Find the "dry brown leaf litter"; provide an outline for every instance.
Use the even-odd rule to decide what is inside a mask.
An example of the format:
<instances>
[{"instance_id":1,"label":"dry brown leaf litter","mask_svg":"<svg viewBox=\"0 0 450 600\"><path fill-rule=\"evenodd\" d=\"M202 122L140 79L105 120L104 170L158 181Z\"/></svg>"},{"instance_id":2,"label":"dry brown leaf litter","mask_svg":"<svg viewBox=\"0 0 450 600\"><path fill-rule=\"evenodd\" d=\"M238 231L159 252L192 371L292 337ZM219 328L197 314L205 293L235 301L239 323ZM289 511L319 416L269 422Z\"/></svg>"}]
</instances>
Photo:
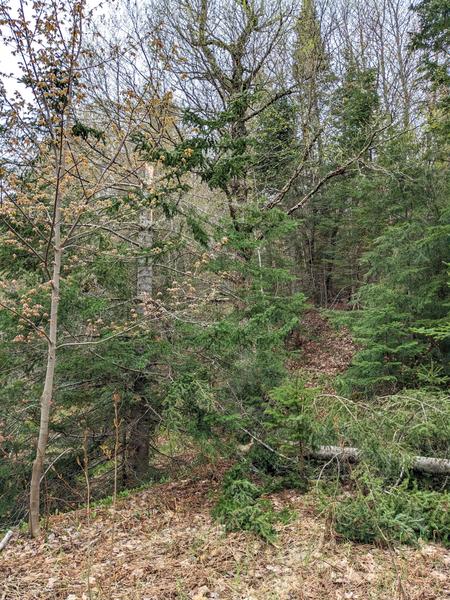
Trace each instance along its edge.
<instances>
[{"instance_id":1,"label":"dry brown leaf litter","mask_svg":"<svg viewBox=\"0 0 450 600\"><path fill-rule=\"evenodd\" d=\"M291 491L271 496L277 508L288 507L296 510L296 519L281 528L276 545L267 545L249 534L239 533L227 535L210 518L211 492L217 489L217 482L208 478L159 485L118 502L116 508L93 509L89 520L84 509L51 518L46 538L36 541L17 535L0 557L0 599L5 600L167 600L173 599L188 600L216 599L221 600L444 600L450 597L450 553L439 545L427 544L420 548L402 547L393 550L349 543L339 543L330 536L325 517L314 512L312 495L301 496Z\"/></svg>"},{"instance_id":2,"label":"dry brown leaf litter","mask_svg":"<svg viewBox=\"0 0 450 600\"><path fill-rule=\"evenodd\" d=\"M357 348L348 329L344 327L337 329L316 310L309 310L302 317L300 327L292 336L290 343L291 349L299 351L299 358L289 361L288 366L291 371L296 371L300 369L307 374L307 378L313 383L319 382L323 385L323 377L333 377L345 371L350 365Z\"/></svg>"},{"instance_id":3,"label":"dry brown leaf litter","mask_svg":"<svg viewBox=\"0 0 450 600\"><path fill-rule=\"evenodd\" d=\"M156 486L117 503L116 508L92 509L89 520L85 509L50 518L50 529L44 539L35 541L16 534L10 545L0 556L0 600L311 600L450 600L450 551L430 543L419 548L402 547L391 550L349 543L339 543L330 535L325 517L315 513L313 497L287 492L271 496L277 508L288 507L296 511L296 520L280 529L276 545L267 545L244 532L225 535L222 528L211 520L210 510L221 473L213 471L200 480L186 480ZM302 326L309 334L292 341L301 351L301 358L289 366L309 372L311 383L323 374L332 376L344 371L350 363L356 348L345 328L337 332L314 310L305 315Z\"/></svg>"}]
</instances>

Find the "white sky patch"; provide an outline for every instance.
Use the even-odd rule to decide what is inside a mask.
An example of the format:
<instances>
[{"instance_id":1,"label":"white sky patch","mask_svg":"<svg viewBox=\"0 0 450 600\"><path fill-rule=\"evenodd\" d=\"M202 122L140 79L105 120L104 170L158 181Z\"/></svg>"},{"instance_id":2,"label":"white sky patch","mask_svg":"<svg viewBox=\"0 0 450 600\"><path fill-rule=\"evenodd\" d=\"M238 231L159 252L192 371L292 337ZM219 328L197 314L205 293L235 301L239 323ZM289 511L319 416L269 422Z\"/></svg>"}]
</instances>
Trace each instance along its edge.
<instances>
[{"instance_id":1,"label":"white sky patch","mask_svg":"<svg viewBox=\"0 0 450 600\"><path fill-rule=\"evenodd\" d=\"M0 26L0 79L6 91L7 97L10 98L17 92L27 100L31 100L33 94L19 80L23 75L23 71L20 65L22 58L18 55L14 55L11 46L5 43L5 37L9 36L9 29L7 25ZM112 0L107 0L103 2L96 0L86 0L86 7L87 11L93 10L95 15L99 15L105 11L105 7L112 5ZM19 8L21 4L20 0L9 0L8 4L14 16L18 16ZM29 0L23 0L22 3L26 17L31 16L32 10L32 2Z\"/></svg>"},{"instance_id":2,"label":"white sky patch","mask_svg":"<svg viewBox=\"0 0 450 600\"><path fill-rule=\"evenodd\" d=\"M21 95L27 92L24 85L19 83L18 79L24 74L20 66L21 57L17 55L13 55L13 48L5 43L5 37L9 37L10 33L9 29L7 25L0 26L1 33L0 42L0 76L8 97L12 96L16 91L20 91ZM14 16L18 15L19 8L20 4L19 0L10 0L8 4L11 9ZM28 3L24 3L25 9L29 8Z\"/></svg>"}]
</instances>

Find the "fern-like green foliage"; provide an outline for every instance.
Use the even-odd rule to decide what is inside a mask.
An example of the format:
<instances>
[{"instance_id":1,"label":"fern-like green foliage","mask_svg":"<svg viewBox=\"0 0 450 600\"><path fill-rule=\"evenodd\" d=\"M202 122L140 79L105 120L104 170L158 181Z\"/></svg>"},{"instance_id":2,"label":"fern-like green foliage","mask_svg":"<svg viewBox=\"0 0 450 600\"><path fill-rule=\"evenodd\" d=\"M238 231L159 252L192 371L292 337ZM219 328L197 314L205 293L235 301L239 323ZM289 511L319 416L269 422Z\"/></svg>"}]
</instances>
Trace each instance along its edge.
<instances>
[{"instance_id":1,"label":"fern-like green foliage","mask_svg":"<svg viewBox=\"0 0 450 600\"><path fill-rule=\"evenodd\" d=\"M271 390L268 405L265 411L265 425L271 434L270 439L279 449L282 453L291 456L301 457L306 450L316 448L318 437L318 427L319 423L316 419L314 401L319 390L315 388L307 387L304 380L298 378L293 380L287 380L280 386Z\"/></svg>"},{"instance_id":2,"label":"fern-like green foliage","mask_svg":"<svg viewBox=\"0 0 450 600\"><path fill-rule=\"evenodd\" d=\"M379 99L376 87L376 73L374 69L361 68L355 61L353 57L348 55L345 76L341 86L337 91L336 124L339 131L339 141L342 147L349 151L357 151L364 146L374 121L379 104Z\"/></svg>"},{"instance_id":3,"label":"fern-like green foliage","mask_svg":"<svg viewBox=\"0 0 450 600\"><path fill-rule=\"evenodd\" d=\"M405 386L412 386L424 383L423 366L434 364L441 367L441 382L444 386L449 373L450 341L445 335L435 335L447 332L445 322L448 317L448 290L445 263L449 258L448 238L450 231L444 212L441 221L425 227L419 220L390 227L376 241L372 250L365 255L368 275L366 284L359 290L355 300L361 309L348 315L347 321L357 342L361 347L349 369L342 379L342 392L347 393L357 392L368 395L374 392L389 393ZM433 385L438 381L433 376Z\"/></svg>"},{"instance_id":4,"label":"fern-like green foliage","mask_svg":"<svg viewBox=\"0 0 450 600\"><path fill-rule=\"evenodd\" d=\"M245 470L241 465L237 465L226 474L219 499L213 510L213 517L226 526L226 531L249 531L260 537L267 542L273 542L276 537L275 523L284 521L290 516L285 512L276 512L270 502L261 498L262 490L247 478Z\"/></svg>"},{"instance_id":5,"label":"fern-like green foliage","mask_svg":"<svg viewBox=\"0 0 450 600\"><path fill-rule=\"evenodd\" d=\"M383 545L396 541L402 543L415 544L419 539L438 542L450 547L450 493L422 490L406 481L397 487L387 488L383 485L382 480L367 476L358 480L359 489L354 495L338 501L334 515L334 524L337 534L346 539L364 543L379 543Z\"/></svg>"},{"instance_id":6,"label":"fern-like green foliage","mask_svg":"<svg viewBox=\"0 0 450 600\"><path fill-rule=\"evenodd\" d=\"M413 7L419 19L418 28L411 40L412 49L421 50L421 67L433 90L435 102L429 118L429 125L434 134L440 138L442 153L446 158L448 152L448 145L450 126L449 110L450 106L450 97L448 91L450 82L449 65L449 37L448 33L450 13L447 0L422 0Z\"/></svg>"},{"instance_id":7,"label":"fern-like green foliage","mask_svg":"<svg viewBox=\"0 0 450 600\"><path fill-rule=\"evenodd\" d=\"M320 445L334 445L356 447L360 449L360 461L370 469L374 476L383 477L386 482L392 483L411 471L412 459L416 455L446 458L450 455L450 398L446 393L428 390L405 390L399 395L373 398L367 404L359 400L355 401L307 387L301 379L287 381L270 392L268 404L262 421L267 442L280 454L256 451L255 466L265 472L277 476L296 466L301 476L304 465L301 460L305 454L309 455ZM280 455L285 457L282 461Z\"/></svg>"},{"instance_id":8,"label":"fern-like green foliage","mask_svg":"<svg viewBox=\"0 0 450 600\"><path fill-rule=\"evenodd\" d=\"M257 121L253 134L249 143L252 149L252 167L255 173L258 188L263 193L281 187L292 169L296 154L298 150L298 143L295 136L296 122L296 112L297 108L293 102L286 97L274 103L263 112Z\"/></svg>"}]
</instances>

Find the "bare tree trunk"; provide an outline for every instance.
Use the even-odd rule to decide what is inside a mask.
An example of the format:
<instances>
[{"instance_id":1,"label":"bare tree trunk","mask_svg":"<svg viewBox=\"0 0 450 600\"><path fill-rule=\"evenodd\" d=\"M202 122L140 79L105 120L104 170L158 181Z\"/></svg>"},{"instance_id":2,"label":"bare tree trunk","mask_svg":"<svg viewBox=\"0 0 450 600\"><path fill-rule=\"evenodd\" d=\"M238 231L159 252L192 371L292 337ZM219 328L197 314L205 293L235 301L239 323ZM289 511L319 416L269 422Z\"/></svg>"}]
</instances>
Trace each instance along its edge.
<instances>
[{"instance_id":1,"label":"bare tree trunk","mask_svg":"<svg viewBox=\"0 0 450 600\"><path fill-rule=\"evenodd\" d=\"M150 443L151 433L154 429L154 423L153 414L150 412L146 395L148 379L145 374L138 376L134 384L135 398L129 409L123 483L126 488L141 484L147 477L149 471ZM144 256L138 259L137 269L136 292L138 303L137 310L139 314L143 316L145 312L145 302L147 298L151 297L153 289L153 266L151 257ZM139 222L140 230L138 239L142 250L151 248L153 241L153 209L143 208L139 216ZM145 165L145 187L149 188L154 183L154 165Z\"/></svg>"},{"instance_id":2,"label":"bare tree trunk","mask_svg":"<svg viewBox=\"0 0 450 600\"><path fill-rule=\"evenodd\" d=\"M53 395L56 361L56 353L58 322L58 312L60 297L60 278L62 257L61 238L61 201L58 183L55 197L54 218L54 225L53 229L54 239L53 243L54 255L52 274L52 284L49 334L48 338L47 363L44 387L41 398L41 408L39 432L35 459L33 463L30 487L30 502L29 529L32 537L38 537L40 533L40 487L46 450L48 441L50 413ZM59 182L64 168L64 159L58 167L57 180Z\"/></svg>"},{"instance_id":3,"label":"bare tree trunk","mask_svg":"<svg viewBox=\"0 0 450 600\"><path fill-rule=\"evenodd\" d=\"M144 304L146 296L151 296L153 285L153 268L152 259L147 257L143 257L138 259L136 288L138 301L139 303L137 309L139 313L143 314L144 310ZM139 221L140 231L139 240L142 249L150 249L153 242L153 209L143 208L140 214ZM145 165L145 186L150 188L154 179L154 165Z\"/></svg>"},{"instance_id":4,"label":"bare tree trunk","mask_svg":"<svg viewBox=\"0 0 450 600\"><path fill-rule=\"evenodd\" d=\"M143 483L147 479L150 468L149 464L152 432L154 432L156 423L154 415L150 409L146 395L146 388L148 381L146 376L143 375L138 377L134 384L134 391L136 395L135 402L130 406L129 416L128 439L127 438L123 483L125 488L134 487Z\"/></svg>"}]
</instances>

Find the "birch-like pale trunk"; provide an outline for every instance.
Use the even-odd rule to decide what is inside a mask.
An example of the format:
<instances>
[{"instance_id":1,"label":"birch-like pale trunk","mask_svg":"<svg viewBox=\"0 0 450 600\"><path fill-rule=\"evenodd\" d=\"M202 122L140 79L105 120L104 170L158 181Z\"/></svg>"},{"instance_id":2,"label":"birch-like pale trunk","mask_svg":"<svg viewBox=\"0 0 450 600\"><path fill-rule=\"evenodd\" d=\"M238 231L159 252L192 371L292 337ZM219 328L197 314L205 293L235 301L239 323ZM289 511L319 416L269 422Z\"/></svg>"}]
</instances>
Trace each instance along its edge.
<instances>
[{"instance_id":1,"label":"birch-like pale trunk","mask_svg":"<svg viewBox=\"0 0 450 600\"><path fill-rule=\"evenodd\" d=\"M40 486L48 438L50 413L53 394L56 363L56 353L58 318L58 312L60 297L60 279L62 252L60 244L61 240L61 218L60 201L58 200L55 209L54 242L54 259L52 273L52 284L50 318L47 355L47 363L44 387L41 398L41 409L39 433L35 459L33 463L30 491L30 505L29 524L31 537L37 537L40 533Z\"/></svg>"},{"instance_id":2,"label":"birch-like pale trunk","mask_svg":"<svg viewBox=\"0 0 450 600\"><path fill-rule=\"evenodd\" d=\"M39 432L35 459L33 463L30 487L29 525L30 535L35 538L40 535L40 488L48 440L51 406L53 397L57 352L58 313L60 298L60 282L62 258L61 235L61 183L65 170L65 156L64 141L61 135L61 152L56 171L56 189L54 203L53 228L53 262L51 286L51 305L50 310L49 333L47 343L47 362L44 386L41 398L41 408Z\"/></svg>"},{"instance_id":3,"label":"birch-like pale trunk","mask_svg":"<svg viewBox=\"0 0 450 600\"><path fill-rule=\"evenodd\" d=\"M138 259L136 288L138 303L137 311L143 315L145 299L147 296L151 296L153 287L153 266L151 258L145 256ZM150 249L153 242L153 209L149 208L143 208L139 216L139 225L140 229L139 233L138 240L142 249ZM154 180L154 166L145 164L145 188L150 188Z\"/></svg>"},{"instance_id":4,"label":"birch-like pale trunk","mask_svg":"<svg viewBox=\"0 0 450 600\"><path fill-rule=\"evenodd\" d=\"M333 460L333 459L352 462L358 462L361 457L361 452L358 448L350 447L328 446L321 446L316 450L309 453L309 456L321 460ZM450 459L430 457L416 456L412 460L412 468L417 471L437 475L446 475L450 474Z\"/></svg>"}]
</instances>

